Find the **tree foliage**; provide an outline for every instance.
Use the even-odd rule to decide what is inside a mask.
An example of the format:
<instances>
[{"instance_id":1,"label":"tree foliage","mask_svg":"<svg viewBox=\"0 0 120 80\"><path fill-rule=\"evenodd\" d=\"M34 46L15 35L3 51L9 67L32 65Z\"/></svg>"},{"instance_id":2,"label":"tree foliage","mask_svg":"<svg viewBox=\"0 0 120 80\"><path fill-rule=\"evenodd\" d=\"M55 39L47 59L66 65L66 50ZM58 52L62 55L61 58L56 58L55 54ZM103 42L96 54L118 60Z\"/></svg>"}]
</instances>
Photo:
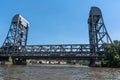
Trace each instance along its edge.
<instances>
[{"instance_id":1,"label":"tree foliage","mask_svg":"<svg viewBox=\"0 0 120 80\"><path fill-rule=\"evenodd\" d=\"M120 41L116 40L112 42L114 43L112 44L106 44L107 52L107 66L110 67L120 67Z\"/></svg>"}]
</instances>

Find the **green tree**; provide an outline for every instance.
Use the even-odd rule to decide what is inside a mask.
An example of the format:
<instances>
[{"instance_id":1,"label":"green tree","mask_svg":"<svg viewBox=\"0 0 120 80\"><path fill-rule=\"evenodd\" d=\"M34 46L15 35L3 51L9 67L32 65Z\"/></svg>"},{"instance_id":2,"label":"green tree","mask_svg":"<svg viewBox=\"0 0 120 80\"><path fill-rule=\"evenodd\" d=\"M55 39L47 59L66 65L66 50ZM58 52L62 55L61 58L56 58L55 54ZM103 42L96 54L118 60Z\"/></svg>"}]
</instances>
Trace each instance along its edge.
<instances>
[{"instance_id":1,"label":"green tree","mask_svg":"<svg viewBox=\"0 0 120 80\"><path fill-rule=\"evenodd\" d=\"M120 41L116 40L112 42L114 43L112 44L106 44L107 52L107 61L108 59L107 65L110 67L120 67Z\"/></svg>"}]
</instances>

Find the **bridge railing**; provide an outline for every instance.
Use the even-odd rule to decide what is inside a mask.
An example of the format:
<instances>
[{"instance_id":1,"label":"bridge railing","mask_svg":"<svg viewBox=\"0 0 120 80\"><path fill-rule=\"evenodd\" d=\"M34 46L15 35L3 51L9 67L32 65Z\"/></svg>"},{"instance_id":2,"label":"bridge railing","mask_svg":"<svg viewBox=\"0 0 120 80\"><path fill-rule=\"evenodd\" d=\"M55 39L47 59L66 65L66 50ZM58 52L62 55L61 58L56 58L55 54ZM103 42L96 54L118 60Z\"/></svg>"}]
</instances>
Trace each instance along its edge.
<instances>
[{"instance_id":1,"label":"bridge railing","mask_svg":"<svg viewBox=\"0 0 120 80\"><path fill-rule=\"evenodd\" d=\"M87 44L63 44L59 45L28 45L26 46L26 50L24 51L34 53L39 52L43 52L56 53L58 52L63 53L61 52L66 53L69 52L67 53L81 52L87 52L85 53L89 52L90 48L89 50L89 45Z\"/></svg>"}]
</instances>

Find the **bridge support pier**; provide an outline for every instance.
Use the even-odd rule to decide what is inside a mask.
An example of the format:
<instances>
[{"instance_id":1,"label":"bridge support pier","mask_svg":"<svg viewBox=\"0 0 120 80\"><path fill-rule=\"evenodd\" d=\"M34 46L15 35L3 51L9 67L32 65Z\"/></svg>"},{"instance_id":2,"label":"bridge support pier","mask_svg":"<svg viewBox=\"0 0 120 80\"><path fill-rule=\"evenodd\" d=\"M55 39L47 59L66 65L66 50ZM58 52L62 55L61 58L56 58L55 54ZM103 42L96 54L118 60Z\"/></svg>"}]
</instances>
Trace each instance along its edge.
<instances>
[{"instance_id":1,"label":"bridge support pier","mask_svg":"<svg viewBox=\"0 0 120 80\"><path fill-rule=\"evenodd\" d=\"M5 57L0 57L0 64L5 64L5 61L9 61L9 57L7 56Z\"/></svg>"},{"instance_id":2,"label":"bridge support pier","mask_svg":"<svg viewBox=\"0 0 120 80\"><path fill-rule=\"evenodd\" d=\"M95 60L91 59L89 65L90 66L95 66Z\"/></svg>"},{"instance_id":3,"label":"bridge support pier","mask_svg":"<svg viewBox=\"0 0 120 80\"><path fill-rule=\"evenodd\" d=\"M5 57L0 57L0 61L9 61L9 57L7 56L3 56Z\"/></svg>"},{"instance_id":4,"label":"bridge support pier","mask_svg":"<svg viewBox=\"0 0 120 80\"><path fill-rule=\"evenodd\" d=\"M94 67L101 67L101 61L91 59L89 65L89 66Z\"/></svg>"},{"instance_id":5,"label":"bridge support pier","mask_svg":"<svg viewBox=\"0 0 120 80\"><path fill-rule=\"evenodd\" d=\"M12 58L13 65L26 65L27 63L26 59L22 58Z\"/></svg>"}]
</instances>

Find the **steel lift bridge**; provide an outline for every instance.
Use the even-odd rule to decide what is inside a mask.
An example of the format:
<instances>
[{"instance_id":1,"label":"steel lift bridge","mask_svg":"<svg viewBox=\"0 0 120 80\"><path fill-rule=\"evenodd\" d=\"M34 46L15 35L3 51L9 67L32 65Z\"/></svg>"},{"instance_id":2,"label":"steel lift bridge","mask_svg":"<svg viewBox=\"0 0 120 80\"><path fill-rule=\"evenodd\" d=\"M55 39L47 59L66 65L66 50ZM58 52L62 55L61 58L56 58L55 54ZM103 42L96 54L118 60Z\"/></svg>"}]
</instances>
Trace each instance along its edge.
<instances>
[{"instance_id":1,"label":"steel lift bridge","mask_svg":"<svg viewBox=\"0 0 120 80\"><path fill-rule=\"evenodd\" d=\"M101 11L98 7L91 7L91 9L89 13L88 23L89 33L89 44L67 44L43 45L27 45L28 31L29 26L29 22L24 18L20 15L18 14L13 17L7 36L1 48L0 49L0 60L8 60L9 57L11 57L13 61L13 63L22 62L26 62L26 59L56 59L54 60L59 59L65 60L63 59L70 60L88 60L101 59L106 57L106 52L105 43L112 43L112 41L106 29L103 19Z\"/></svg>"}]
</instances>

